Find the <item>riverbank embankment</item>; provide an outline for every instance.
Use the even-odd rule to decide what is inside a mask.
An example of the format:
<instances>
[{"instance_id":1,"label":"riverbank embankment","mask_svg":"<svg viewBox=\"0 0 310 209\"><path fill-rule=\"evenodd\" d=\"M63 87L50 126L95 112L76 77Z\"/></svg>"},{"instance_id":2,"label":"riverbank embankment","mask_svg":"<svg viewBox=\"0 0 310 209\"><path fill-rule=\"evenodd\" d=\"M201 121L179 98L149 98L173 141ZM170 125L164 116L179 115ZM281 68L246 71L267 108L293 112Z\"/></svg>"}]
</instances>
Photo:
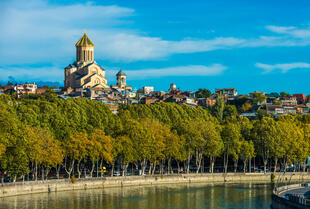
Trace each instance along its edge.
<instances>
[{"instance_id":1,"label":"riverbank embankment","mask_svg":"<svg viewBox=\"0 0 310 209\"><path fill-rule=\"evenodd\" d=\"M193 183L212 183L229 182L233 183L246 182L271 182L271 173L233 173L223 174L218 173L214 174L186 174L143 176L106 177L96 178L77 179L73 184L70 179L51 180L43 181L30 181L11 183L5 183L0 186L0 198L5 197L37 193L55 192L62 191L77 190L101 188L132 186L141 186L161 184ZM274 181L280 178L284 181L301 182L310 180L310 173L286 173L284 176L281 172L275 175Z\"/></svg>"},{"instance_id":2,"label":"riverbank embankment","mask_svg":"<svg viewBox=\"0 0 310 209\"><path fill-rule=\"evenodd\" d=\"M309 209L310 207L310 188L308 183L304 184L296 184L288 185L280 187L274 189L272 196L272 208L275 209Z\"/></svg>"}]
</instances>

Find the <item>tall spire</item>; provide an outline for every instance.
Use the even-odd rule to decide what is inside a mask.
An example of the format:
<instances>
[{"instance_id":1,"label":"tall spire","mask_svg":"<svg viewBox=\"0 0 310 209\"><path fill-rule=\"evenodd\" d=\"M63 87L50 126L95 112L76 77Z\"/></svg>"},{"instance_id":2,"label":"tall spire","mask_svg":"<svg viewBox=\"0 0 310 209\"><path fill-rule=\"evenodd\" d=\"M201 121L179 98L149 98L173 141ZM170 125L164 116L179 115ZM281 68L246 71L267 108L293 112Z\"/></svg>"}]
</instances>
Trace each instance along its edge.
<instances>
[{"instance_id":1,"label":"tall spire","mask_svg":"<svg viewBox=\"0 0 310 209\"><path fill-rule=\"evenodd\" d=\"M77 47L94 47L95 45L93 43L86 34L86 30L84 30L84 34L80 39L75 45Z\"/></svg>"}]
</instances>

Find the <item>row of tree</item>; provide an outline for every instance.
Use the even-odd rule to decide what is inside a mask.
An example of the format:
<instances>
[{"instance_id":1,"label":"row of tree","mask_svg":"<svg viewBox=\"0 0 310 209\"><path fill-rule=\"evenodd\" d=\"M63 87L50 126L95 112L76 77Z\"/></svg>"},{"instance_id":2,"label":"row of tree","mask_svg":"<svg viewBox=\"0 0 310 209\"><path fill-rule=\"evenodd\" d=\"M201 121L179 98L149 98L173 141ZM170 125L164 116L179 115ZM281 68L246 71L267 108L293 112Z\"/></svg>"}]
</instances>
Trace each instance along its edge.
<instances>
[{"instance_id":1,"label":"row of tree","mask_svg":"<svg viewBox=\"0 0 310 209\"><path fill-rule=\"evenodd\" d=\"M6 95L0 95L0 168L2 178L9 175L12 179L23 178L30 175L34 180L38 179L38 173L44 179L53 171L58 178L62 170L69 177L75 174L80 178L87 171L91 177L96 167L103 173L103 165L111 165L113 175L114 165L126 174L129 164L144 173L154 174L156 170L161 174L166 173L180 172L182 167L188 173L194 165L196 173L203 171L207 158L209 171L213 173L216 162L223 166L223 171L227 173L230 162L236 172L240 162L243 166L243 172L247 170L248 161L255 157L261 160L264 171L271 162L276 172L280 165L285 169L288 164L295 164L304 165L310 152L310 117L297 115L282 116L275 119L271 117L262 117L252 121L245 117L238 116L236 111L230 110L236 108L225 104L222 99L218 99L216 106L209 110L170 103L160 103L148 105L131 105L122 107L118 115L113 114L104 103L83 99L72 99L62 100L51 94L43 96L34 96L16 100Z\"/></svg>"}]
</instances>

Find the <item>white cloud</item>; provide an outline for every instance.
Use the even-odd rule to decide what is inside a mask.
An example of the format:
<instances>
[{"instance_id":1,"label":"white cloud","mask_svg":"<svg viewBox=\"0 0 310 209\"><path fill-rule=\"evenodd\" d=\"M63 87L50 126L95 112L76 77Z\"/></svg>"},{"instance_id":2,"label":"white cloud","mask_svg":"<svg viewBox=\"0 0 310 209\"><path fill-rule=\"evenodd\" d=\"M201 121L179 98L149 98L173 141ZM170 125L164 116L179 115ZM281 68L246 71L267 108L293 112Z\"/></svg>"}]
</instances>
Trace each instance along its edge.
<instances>
[{"instance_id":1,"label":"white cloud","mask_svg":"<svg viewBox=\"0 0 310 209\"><path fill-rule=\"evenodd\" d=\"M271 31L280 34L284 34L292 36L296 38L306 39L310 38L310 28L302 28L302 29L294 27L294 26L285 27L281 26L274 26L270 25L272 26L267 26L266 28Z\"/></svg>"},{"instance_id":2,"label":"white cloud","mask_svg":"<svg viewBox=\"0 0 310 209\"><path fill-rule=\"evenodd\" d=\"M96 50L96 52L106 58L115 60L124 61L152 60L164 58L177 53L192 53L210 51L218 49L222 49L235 47L244 42L243 40L234 38L224 38L220 37L212 40L197 40L187 39L180 41L168 41L160 39L161 38L141 36L137 34L119 33L114 34L109 32L94 31L95 36L104 37L106 38L102 39L98 39L97 44L98 46L105 46Z\"/></svg>"},{"instance_id":3,"label":"white cloud","mask_svg":"<svg viewBox=\"0 0 310 209\"><path fill-rule=\"evenodd\" d=\"M286 73L291 70L296 69L308 69L310 68L310 64L306 63L305 63L299 62L301 63L296 63L278 64L272 65L260 63L256 63L255 66L264 70L263 74L269 73L273 71L278 69L282 71L282 73Z\"/></svg>"},{"instance_id":4,"label":"white cloud","mask_svg":"<svg viewBox=\"0 0 310 209\"><path fill-rule=\"evenodd\" d=\"M80 37L84 28L86 28L90 37L96 45L95 52L95 58L125 62L145 60L156 60L166 58L173 54L182 53L193 53L224 49L251 47L298 46L310 45L310 34L309 30L303 30L291 27L267 26L267 29L277 34L286 35L284 36L262 36L257 38L247 39L232 37L218 37L210 40L200 39L186 38L176 41L165 40L159 37L149 37L138 31L126 29L128 24L133 24L131 17L135 15L135 11L131 8L121 7L116 5L106 6L96 5L91 3L67 5L52 5L42 0L17 0L4 4L0 5L4 11L1 15L0 27L6 32L0 34L0 61L2 65L44 63L50 63L58 65L65 65L69 62L74 60L75 51L74 44ZM289 34L292 38L285 36ZM301 37L297 41L296 37Z\"/></svg>"},{"instance_id":5,"label":"white cloud","mask_svg":"<svg viewBox=\"0 0 310 209\"><path fill-rule=\"evenodd\" d=\"M6 65L14 64L41 63L51 62L64 64L69 62L74 56L74 45L83 34L83 29L91 29L89 33L92 35L92 29L101 28L102 31L110 31L112 35L112 28L129 22L123 19L134 15L134 10L129 8L121 7L115 5L107 6L94 5L89 3L85 4L63 5L50 5L45 1L41 0L33 1L13 1L9 3L1 4L2 8L0 26L4 32L0 33L0 60L1 64Z\"/></svg>"},{"instance_id":6,"label":"white cloud","mask_svg":"<svg viewBox=\"0 0 310 209\"><path fill-rule=\"evenodd\" d=\"M22 67L0 67L1 79L11 75L16 78L43 79L63 81L63 67L31 68L22 66L36 63L43 65L56 66L65 66L75 59L75 43L81 36L84 28L88 29L87 33L95 44L95 59L113 60L123 62L131 62L145 60L156 60L163 59L178 53L194 53L225 49L257 47L302 46L310 45L310 28L301 29L297 27L267 26L266 28L276 35L270 36L263 36L245 39L236 37L218 37L211 40L187 38L180 40L165 40L159 37L151 37L140 31L128 29L127 24L133 24L132 18L135 14L134 9L115 5L103 6L90 3L67 5L52 5L43 0L16 0L0 5L3 12L0 13L0 26L4 32L0 34L0 62L2 66L20 66ZM201 66L190 65L186 66L157 69L135 70L128 70L129 77L146 78L165 76L184 76L199 75L204 76L221 74L227 67L221 65ZM264 69L265 74L279 68L284 73L295 68L308 68L306 63L299 63L272 65L257 63L256 67Z\"/></svg>"},{"instance_id":7,"label":"white cloud","mask_svg":"<svg viewBox=\"0 0 310 209\"><path fill-rule=\"evenodd\" d=\"M124 70L127 75L127 79L130 80L135 80L146 79L163 77L170 76L209 76L218 75L220 74L228 68L220 64L214 64L210 66L199 65L179 66L166 68L154 69L129 70ZM118 72L115 70L107 70L108 77L109 76L113 76Z\"/></svg>"}]
</instances>

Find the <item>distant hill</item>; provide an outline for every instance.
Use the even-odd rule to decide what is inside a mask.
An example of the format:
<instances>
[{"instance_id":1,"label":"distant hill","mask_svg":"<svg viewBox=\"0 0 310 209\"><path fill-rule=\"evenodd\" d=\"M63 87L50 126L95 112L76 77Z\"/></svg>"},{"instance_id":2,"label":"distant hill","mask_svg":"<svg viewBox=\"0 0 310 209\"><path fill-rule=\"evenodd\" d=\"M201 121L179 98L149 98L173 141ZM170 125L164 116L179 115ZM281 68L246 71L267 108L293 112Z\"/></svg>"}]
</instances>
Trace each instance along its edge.
<instances>
[{"instance_id":1,"label":"distant hill","mask_svg":"<svg viewBox=\"0 0 310 209\"><path fill-rule=\"evenodd\" d=\"M51 87L55 87L60 88L58 87L63 87L63 84L59 82L45 81L19 81L14 82L10 81L13 83L16 83L17 82L18 84L27 83L25 82L30 83L37 82L35 83L39 86L37 87L47 86ZM0 81L1 86L2 85L5 85L9 82L7 81Z\"/></svg>"}]
</instances>

